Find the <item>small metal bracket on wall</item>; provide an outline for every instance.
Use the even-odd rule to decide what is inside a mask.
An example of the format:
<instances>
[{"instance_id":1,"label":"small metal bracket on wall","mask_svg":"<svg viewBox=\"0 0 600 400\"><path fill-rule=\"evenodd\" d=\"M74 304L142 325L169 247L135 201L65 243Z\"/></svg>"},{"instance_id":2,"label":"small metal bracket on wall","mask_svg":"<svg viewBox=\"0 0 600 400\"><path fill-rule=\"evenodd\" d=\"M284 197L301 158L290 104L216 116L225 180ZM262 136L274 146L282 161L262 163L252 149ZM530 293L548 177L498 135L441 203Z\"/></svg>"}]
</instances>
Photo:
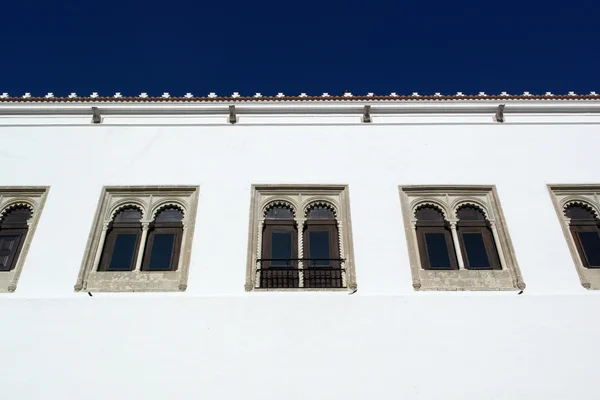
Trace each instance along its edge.
<instances>
[{"instance_id":1,"label":"small metal bracket on wall","mask_svg":"<svg viewBox=\"0 0 600 400\"><path fill-rule=\"evenodd\" d=\"M370 113L370 105L366 105L365 104L362 118L362 122L365 123L371 123L372 121Z\"/></svg>"},{"instance_id":2,"label":"small metal bracket on wall","mask_svg":"<svg viewBox=\"0 0 600 400\"><path fill-rule=\"evenodd\" d=\"M505 122L504 117L504 112L505 104L500 104L496 112L495 117L496 122L501 123Z\"/></svg>"},{"instance_id":3,"label":"small metal bracket on wall","mask_svg":"<svg viewBox=\"0 0 600 400\"><path fill-rule=\"evenodd\" d=\"M92 118L92 123L96 124L100 124L102 122L102 118L99 110L98 107L92 107L92 111L93 115Z\"/></svg>"},{"instance_id":4,"label":"small metal bracket on wall","mask_svg":"<svg viewBox=\"0 0 600 400\"><path fill-rule=\"evenodd\" d=\"M235 124L237 121L235 106L234 105L230 105L229 108L229 115L228 122L232 124Z\"/></svg>"}]
</instances>

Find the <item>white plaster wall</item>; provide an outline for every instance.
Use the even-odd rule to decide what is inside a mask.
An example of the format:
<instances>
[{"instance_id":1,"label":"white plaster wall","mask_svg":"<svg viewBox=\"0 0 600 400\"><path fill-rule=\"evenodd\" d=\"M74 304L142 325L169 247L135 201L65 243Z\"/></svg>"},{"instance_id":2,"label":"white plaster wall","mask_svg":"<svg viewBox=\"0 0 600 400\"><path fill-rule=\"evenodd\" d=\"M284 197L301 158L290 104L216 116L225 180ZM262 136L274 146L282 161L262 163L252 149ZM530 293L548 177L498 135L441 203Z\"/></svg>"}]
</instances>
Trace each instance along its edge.
<instances>
[{"instance_id":1,"label":"white plaster wall","mask_svg":"<svg viewBox=\"0 0 600 400\"><path fill-rule=\"evenodd\" d=\"M132 399L196 398L303 399L337 398L426 399L597 399L596 364L600 356L598 311L600 294L582 289L546 187L547 183L600 183L597 161L600 125L579 120L563 125L559 116L543 123L503 124L480 123L476 117L435 124L423 117L397 125L333 124L314 118L310 124L291 124L281 116L277 124L180 126L148 125L146 119L119 125L56 125L0 126L2 172L0 185L50 185L51 189L15 293L1 296L0 387L6 399ZM96 294L92 297L73 291L102 185L200 184L199 204L188 287L185 293ZM251 183L332 183L349 185L358 290L352 297L344 293L244 293ZM413 291L397 186L407 184L496 184L519 264L527 287L524 293L426 293Z\"/></svg>"}]
</instances>

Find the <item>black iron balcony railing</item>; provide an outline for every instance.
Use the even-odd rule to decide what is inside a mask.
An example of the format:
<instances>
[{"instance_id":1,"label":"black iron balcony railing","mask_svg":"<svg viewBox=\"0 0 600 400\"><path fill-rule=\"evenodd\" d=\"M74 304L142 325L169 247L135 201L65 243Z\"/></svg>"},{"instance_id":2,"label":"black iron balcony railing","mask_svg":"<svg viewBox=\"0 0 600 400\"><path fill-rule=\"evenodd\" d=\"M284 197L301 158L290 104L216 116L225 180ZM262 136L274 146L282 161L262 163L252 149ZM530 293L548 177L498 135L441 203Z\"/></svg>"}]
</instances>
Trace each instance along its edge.
<instances>
[{"instance_id":1,"label":"black iron balcony railing","mask_svg":"<svg viewBox=\"0 0 600 400\"><path fill-rule=\"evenodd\" d=\"M345 269L342 267L343 259L302 258L304 259L258 259L259 265L257 269L257 287L263 288L345 288Z\"/></svg>"}]
</instances>

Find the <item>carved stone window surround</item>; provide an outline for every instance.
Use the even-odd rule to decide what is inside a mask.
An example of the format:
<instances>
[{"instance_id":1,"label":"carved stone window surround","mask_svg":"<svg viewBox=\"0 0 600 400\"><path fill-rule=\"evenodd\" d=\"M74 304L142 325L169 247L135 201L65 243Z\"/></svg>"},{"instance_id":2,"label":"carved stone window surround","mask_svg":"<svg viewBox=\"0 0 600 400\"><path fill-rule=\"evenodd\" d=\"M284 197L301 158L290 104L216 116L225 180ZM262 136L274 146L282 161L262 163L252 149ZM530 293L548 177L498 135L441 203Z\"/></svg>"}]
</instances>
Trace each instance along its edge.
<instances>
[{"instance_id":1,"label":"carved stone window surround","mask_svg":"<svg viewBox=\"0 0 600 400\"><path fill-rule=\"evenodd\" d=\"M399 191L404 220L405 231L408 245L413 285L416 290L469 290L473 291L510 290L524 289L525 287L508 233L495 186L482 186L478 185L460 186L416 186L399 186ZM417 208L424 205L431 205L440 209L449 223L459 266L459 270L426 270L422 268L418 247L415 212ZM458 209L465 205L473 205L482 210L490 224L502 269L498 270L473 270L465 269L463 258L457 232L458 219L456 215Z\"/></svg>"},{"instance_id":2,"label":"carved stone window surround","mask_svg":"<svg viewBox=\"0 0 600 400\"><path fill-rule=\"evenodd\" d=\"M600 216L600 184L549 184L547 186L556 212L558 217L573 260L582 286L587 289L594 290L600 290L600 269L585 268L581 259L572 235L569 228L570 220L564 213L566 208L572 204L582 204L591 207L597 218Z\"/></svg>"},{"instance_id":3,"label":"carved stone window surround","mask_svg":"<svg viewBox=\"0 0 600 400\"><path fill-rule=\"evenodd\" d=\"M284 291L288 292L301 291L345 291L357 289L352 240L352 230L350 214L348 185L273 185L252 185L251 203L249 227L248 250L245 291ZM308 211L315 205L324 205L331 209L337 221L339 253L344 262L343 288L306 288L302 287L281 289L277 288L261 288L256 284L260 278L257 274L257 260L261 258L262 246L262 230L266 213L272 205L286 205L292 208L293 217L299 229L304 226ZM305 244L300 231L298 235L298 258L303 258ZM302 261L300 261L298 268L302 268Z\"/></svg>"},{"instance_id":4,"label":"carved stone window surround","mask_svg":"<svg viewBox=\"0 0 600 400\"><path fill-rule=\"evenodd\" d=\"M34 187L0 187L0 220L11 209L17 206L24 206L30 209L32 213L31 218L27 221L28 229L16 262L15 266L12 270L0 272L0 293L13 292L16 290L19 279L26 260L26 257L35 233L42 211L44 207L49 189L49 186L38 186Z\"/></svg>"},{"instance_id":5,"label":"carved stone window surround","mask_svg":"<svg viewBox=\"0 0 600 400\"><path fill-rule=\"evenodd\" d=\"M81 268L75 286L75 291L97 291L114 292L147 291L186 291L198 199L199 187L195 186L123 186L121 187L103 187ZM149 227L158 212L168 206L175 206L183 211L183 234L177 271L141 271L141 265ZM142 233L134 270L130 271L97 271L106 235L110 223L118 211L129 206L134 206L142 210Z\"/></svg>"}]
</instances>

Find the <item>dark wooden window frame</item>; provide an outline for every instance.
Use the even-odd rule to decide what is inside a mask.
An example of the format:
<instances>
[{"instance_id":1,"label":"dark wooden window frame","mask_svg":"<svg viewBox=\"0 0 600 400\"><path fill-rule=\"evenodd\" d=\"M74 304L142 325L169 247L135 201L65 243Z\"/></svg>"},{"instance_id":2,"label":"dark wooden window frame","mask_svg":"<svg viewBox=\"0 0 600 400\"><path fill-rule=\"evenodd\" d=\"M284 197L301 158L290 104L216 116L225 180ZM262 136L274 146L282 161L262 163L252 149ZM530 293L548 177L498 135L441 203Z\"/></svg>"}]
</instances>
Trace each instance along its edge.
<instances>
[{"instance_id":1,"label":"dark wooden window frame","mask_svg":"<svg viewBox=\"0 0 600 400\"><path fill-rule=\"evenodd\" d=\"M321 232L326 231L329 235L329 251L330 265L318 265L324 267L328 267L341 268L341 263L339 260L339 235L336 219L307 219L303 228L304 258L308 259L312 258L310 250L310 241L309 236L310 232ZM304 262L304 267L311 267L316 266L308 260Z\"/></svg>"},{"instance_id":2,"label":"dark wooden window frame","mask_svg":"<svg viewBox=\"0 0 600 400\"><path fill-rule=\"evenodd\" d=\"M4 266L0 266L0 271L4 272L11 271L15 268L17 262L27 234L29 228L17 227L7 227L5 223L0 229L0 238L4 237L13 236L18 236L18 241L17 245L15 249L11 255L12 259Z\"/></svg>"},{"instance_id":3,"label":"dark wooden window frame","mask_svg":"<svg viewBox=\"0 0 600 400\"><path fill-rule=\"evenodd\" d=\"M487 220L459 220L457 227L457 232L458 236L464 263L466 269L475 270L502 270L498 251L490 228ZM470 266L467 252L463 237L464 233L476 233L481 234L490 267L472 267Z\"/></svg>"},{"instance_id":4,"label":"dark wooden window frame","mask_svg":"<svg viewBox=\"0 0 600 400\"><path fill-rule=\"evenodd\" d=\"M140 222L111 222L106 237L104 247L98 269L98 271L107 272L123 272L132 271L135 267L139 250L142 230ZM110 264L116 242L116 237L121 234L136 234L137 236L132 259L130 269L126 270L118 269L120 270L113 270L109 269Z\"/></svg>"},{"instance_id":5,"label":"dark wooden window frame","mask_svg":"<svg viewBox=\"0 0 600 400\"><path fill-rule=\"evenodd\" d=\"M0 267L0 271L4 272L11 271L15 268L23 246L27 235L29 226L28 227L27 222L31 217L32 211L28 207L13 209L7 212L4 218L0 223L0 237L18 236L18 242L14 250L11 255L12 259L4 266ZM16 221L10 221L10 213L13 211L25 211L29 213L25 219Z\"/></svg>"},{"instance_id":6,"label":"dark wooden window frame","mask_svg":"<svg viewBox=\"0 0 600 400\"><path fill-rule=\"evenodd\" d=\"M343 288L342 272L343 263L340 259L339 250L339 235L336 219L311 219L307 219L303 228L304 258L304 288ZM318 265L311 259L310 232L327 232L329 239L329 258L328 265Z\"/></svg>"},{"instance_id":7,"label":"dark wooden window frame","mask_svg":"<svg viewBox=\"0 0 600 400\"><path fill-rule=\"evenodd\" d=\"M449 229L446 221L440 221L418 220L416 226L416 232L419 251L422 267L425 270L441 271L448 270L458 270L458 266L455 248L451 232ZM450 268L431 267L429 256L427 249L427 243L425 235L429 233L445 234L444 235L448 251L448 255L450 262Z\"/></svg>"},{"instance_id":8,"label":"dark wooden window frame","mask_svg":"<svg viewBox=\"0 0 600 400\"><path fill-rule=\"evenodd\" d=\"M299 288L299 280L298 263L296 259L298 258L298 245L297 228L295 220L291 219L266 219L264 223L263 230L262 256L263 260L260 265L261 274L260 275L260 288ZM276 232L291 232L291 259L286 266L272 266L272 233Z\"/></svg>"},{"instance_id":9,"label":"dark wooden window frame","mask_svg":"<svg viewBox=\"0 0 600 400\"><path fill-rule=\"evenodd\" d=\"M176 271L177 270L180 254L183 235L183 224L180 222L155 222L150 226L145 247L143 260L141 269L142 271L153 272ZM149 269L154 241L155 236L161 234L172 234L175 236L170 261L169 268L163 269Z\"/></svg>"},{"instance_id":10,"label":"dark wooden window frame","mask_svg":"<svg viewBox=\"0 0 600 400\"><path fill-rule=\"evenodd\" d=\"M272 232L292 232L292 251L291 258L295 259L289 263L289 267L297 268L297 261L295 261L298 257L298 240L297 235L298 233L295 220L291 219L266 219L264 223L262 236L263 240L262 247L262 258L267 260L272 258ZM266 269L271 267L271 261L263 261L261 264L261 269Z\"/></svg>"},{"instance_id":11,"label":"dark wooden window frame","mask_svg":"<svg viewBox=\"0 0 600 400\"><path fill-rule=\"evenodd\" d=\"M588 219L585 220L581 219L571 219L569 226L569 229L580 257L583 267L589 269L596 269L600 268L600 266L594 266L590 265L587 255L581 243L578 233L581 232L595 232L600 235L600 221L596 220Z\"/></svg>"}]
</instances>

